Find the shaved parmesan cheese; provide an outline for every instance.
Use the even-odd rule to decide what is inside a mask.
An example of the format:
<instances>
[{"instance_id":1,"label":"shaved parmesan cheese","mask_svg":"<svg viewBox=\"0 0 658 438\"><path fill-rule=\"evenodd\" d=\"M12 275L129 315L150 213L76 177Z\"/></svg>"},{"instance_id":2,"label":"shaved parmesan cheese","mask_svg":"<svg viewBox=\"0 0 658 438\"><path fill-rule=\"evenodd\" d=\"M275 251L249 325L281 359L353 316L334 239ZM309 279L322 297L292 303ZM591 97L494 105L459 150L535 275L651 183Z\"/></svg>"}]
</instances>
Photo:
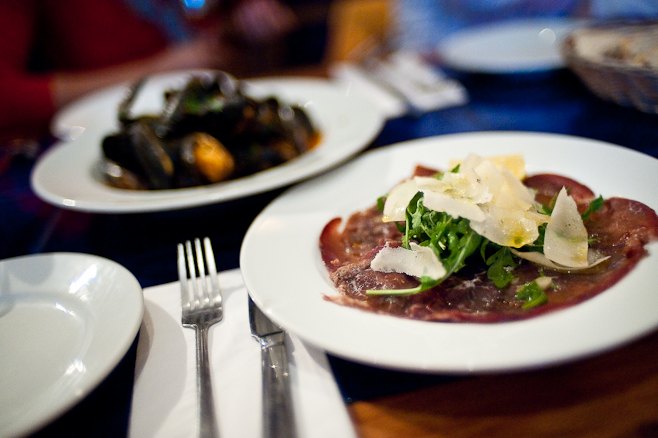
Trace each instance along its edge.
<instances>
[{"instance_id":1,"label":"shaved parmesan cheese","mask_svg":"<svg viewBox=\"0 0 658 438\"><path fill-rule=\"evenodd\" d=\"M427 208L439 211L444 211L456 218L461 216L473 220L482 220L483 216L476 204L488 202L492 197L487 187L483 185L476 174L472 173L457 174L449 173L444 175L442 180L430 177L418 177L402 182L391 190L384 205L383 222L400 221L406 220L405 211L412 198L421 190L424 195L424 204Z\"/></svg>"},{"instance_id":2,"label":"shaved parmesan cheese","mask_svg":"<svg viewBox=\"0 0 658 438\"><path fill-rule=\"evenodd\" d=\"M550 221L550 217L538 213L533 192L522 184L515 174L524 174L517 166L524 162L516 156L502 156L497 163L475 154L469 154L461 164L458 173L444 173L442 179L427 177L416 177L400 184L392 190L385 204L383 218L385 222L406 220L405 212L409 202L419 191L423 193L423 203L426 208L446 213L455 218L461 217L470 220L473 230L496 244L518 248L533 242L538 236L538 226ZM503 164L507 161L514 162L517 167L514 174Z\"/></svg>"},{"instance_id":3,"label":"shaved parmesan cheese","mask_svg":"<svg viewBox=\"0 0 658 438\"><path fill-rule=\"evenodd\" d=\"M426 208L450 214L455 219L461 217L471 220L480 221L484 219L484 215L478 204L482 204L491 200L492 196L487 187L483 185L475 173L446 173L441 181L434 178L420 177L415 178L418 187L423 193L423 204Z\"/></svg>"},{"instance_id":4,"label":"shaved parmesan cheese","mask_svg":"<svg viewBox=\"0 0 658 438\"><path fill-rule=\"evenodd\" d=\"M419 177L415 178L419 188L444 193L448 196L468 202L473 203L484 203L493 199L488 187L484 185L479 177L475 172L468 171L461 173L446 173L440 181L434 178L425 178Z\"/></svg>"},{"instance_id":5,"label":"shaved parmesan cheese","mask_svg":"<svg viewBox=\"0 0 658 438\"><path fill-rule=\"evenodd\" d=\"M383 247L377 254L371 262L371 269L378 272L393 272L402 273L419 278L425 276L434 279L439 279L445 275L446 271L443 265L438 259L432 249L424 247L412 242L409 249L401 247Z\"/></svg>"},{"instance_id":6,"label":"shaved parmesan cheese","mask_svg":"<svg viewBox=\"0 0 658 438\"><path fill-rule=\"evenodd\" d=\"M565 266L572 267L588 267L588 235L582 219L578 211L576 203L563 186L559 193L554 206L550 221L547 226L544 241L544 254L548 259Z\"/></svg>"},{"instance_id":7,"label":"shaved parmesan cheese","mask_svg":"<svg viewBox=\"0 0 658 438\"><path fill-rule=\"evenodd\" d=\"M547 290L552 284L552 278L550 277L543 276L539 277L534 280L542 290Z\"/></svg>"},{"instance_id":8,"label":"shaved parmesan cheese","mask_svg":"<svg viewBox=\"0 0 658 438\"><path fill-rule=\"evenodd\" d=\"M537 209L533 193L505 166L497 165L489 159L470 154L460 166L460 171L471 172L477 174L481 183L487 187L492 195L491 200L480 205L486 218L478 221L471 220L471 227L479 234L495 243L505 246L519 247L533 242L538 236L538 226L548 221L548 216L537 214Z\"/></svg>"},{"instance_id":9,"label":"shaved parmesan cheese","mask_svg":"<svg viewBox=\"0 0 658 438\"><path fill-rule=\"evenodd\" d=\"M499 208L511 211L524 212L529 210L534 206L530 203L528 203L518 196L518 195L509 184L505 183L501 185L500 189L490 204Z\"/></svg>"},{"instance_id":10,"label":"shaved parmesan cheese","mask_svg":"<svg viewBox=\"0 0 658 438\"><path fill-rule=\"evenodd\" d=\"M564 266L555 263L548 259L544 254L537 252L522 252L514 249L510 249L513 254L521 258L557 271L567 272L583 270L591 268L610 258L609 256L605 257L597 258L595 254L590 251L588 258L590 261L587 266L575 267Z\"/></svg>"},{"instance_id":11,"label":"shaved parmesan cheese","mask_svg":"<svg viewBox=\"0 0 658 438\"><path fill-rule=\"evenodd\" d=\"M522 180L526 177L525 162L522 154L513 154L511 155L501 155L488 157L487 160L495 165L499 169L505 167L511 171L518 180ZM452 169L458 165L463 164L463 160L451 160L449 164L449 168Z\"/></svg>"},{"instance_id":12,"label":"shaved parmesan cheese","mask_svg":"<svg viewBox=\"0 0 658 438\"><path fill-rule=\"evenodd\" d=\"M405 212L408 205L411 200L416 194L419 191L415 180L411 179L403 182L392 189L389 194L384 205L383 216L383 222L401 221L405 221L406 217Z\"/></svg>"},{"instance_id":13,"label":"shaved parmesan cheese","mask_svg":"<svg viewBox=\"0 0 658 438\"><path fill-rule=\"evenodd\" d=\"M433 192L428 191L424 193L423 204L425 207L436 211L445 212L456 219L462 217L474 221L481 221L485 219L485 216L481 208L475 204L461 199L457 199L441 193Z\"/></svg>"},{"instance_id":14,"label":"shaved parmesan cheese","mask_svg":"<svg viewBox=\"0 0 658 438\"><path fill-rule=\"evenodd\" d=\"M459 171L469 171L477 174L483 185L487 186L493 198L499 191L504 181L498 168L491 162L487 160L480 160L476 167L471 168L465 167ZM471 163L470 159L466 164Z\"/></svg>"},{"instance_id":15,"label":"shaved parmesan cheese","mask_svg":"<svg viewBox=\"0 0 658 438\"><path fill-rule=\"evenodd\" d=\"M516 248L533 243L539 235L537 223L532 217L528 217L524 211L520 210L508 210L491 205L483 208L485 216L485 220L478 222L471 222L470 225L473 230L498 245Z\"/></svg>"},{"instance_id":16,"label":"shaved parmesan cheese","mask_svg":"<svg viewBox=\"0 0 658 438\"><path fill-rule=\"evenodd\" d=\"M506 168L502 168L501 174L505 180L506 185L509 189L513 196L517 198L521 208L527 210L536 205L534 192L526 186L512 174L513 173Z\"/></svg>"}]
</instances>

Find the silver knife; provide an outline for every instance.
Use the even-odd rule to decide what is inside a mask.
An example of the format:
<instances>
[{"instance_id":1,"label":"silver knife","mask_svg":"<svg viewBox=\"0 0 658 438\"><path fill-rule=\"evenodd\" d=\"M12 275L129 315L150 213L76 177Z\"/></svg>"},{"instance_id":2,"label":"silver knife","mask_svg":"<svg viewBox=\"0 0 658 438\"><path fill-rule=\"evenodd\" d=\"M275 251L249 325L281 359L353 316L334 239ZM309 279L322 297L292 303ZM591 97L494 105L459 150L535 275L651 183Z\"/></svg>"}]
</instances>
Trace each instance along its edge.
<instances>
[{"instance_id":1,"label":"silver knife","mask_svg":"<svg viewBox=\"0 0 658 438\"><path fill-rule=\"evenodd\" d=\"M271 321L256 305L249 296L249 318L252 335L261 345L263 396L263 437L268 438L292 438L296 436L296 428L293 410L288 368L288 359L285 344L285 332Z\"/></svg>"}]
</instances>

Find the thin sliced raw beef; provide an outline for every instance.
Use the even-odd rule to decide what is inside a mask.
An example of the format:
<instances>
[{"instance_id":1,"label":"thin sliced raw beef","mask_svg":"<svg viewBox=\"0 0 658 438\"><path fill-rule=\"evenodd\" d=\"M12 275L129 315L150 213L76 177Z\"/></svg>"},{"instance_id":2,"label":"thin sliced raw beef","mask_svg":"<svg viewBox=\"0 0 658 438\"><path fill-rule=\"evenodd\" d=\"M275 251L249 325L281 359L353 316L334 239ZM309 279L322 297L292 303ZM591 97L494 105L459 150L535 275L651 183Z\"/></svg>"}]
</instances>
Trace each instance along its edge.
<instances>
[{"instance_id":1,"label":"thin sliced raw beef","mask_svg":"<svg viewBox=\"0 0 658 438\"><path fill-rule=\"evenodd\" d=\"M515 280L503 289L498 289L486 275L486 267L479 256L471 256L468 266L450 277L436 287L414 295L367 295L365 290L412 288L419 284L416 279L405 274L376 272L370 268L370 261L383 245L396 246L401 244L402 234L393 223L382 223L381 214L375 207L353 214L344 225L339 217L328 223L320 237L320 248L324 262L339 293L325 299L344 305L406 318L430 321L466 321L486 323L524 319L577 304L606 290L622 279L648 254L644 245L658 239L658 217L653 209L639 202L621 198L611 198L606 200L603 208L591 215L585 223L592 242L590 248L604 256L611 256L608 260L588 270L575 273L557 272L520 259L514 271ZM589 188L571 179L558 175L542 174L526 178L525 184L537 191L536 200L545 205L551 202L563 186L567 188L579 206L579 210L584 210L595 195ZM548 300L546 304L528 309L522 307L525 301L515 298L518 286L534 280L542 275L552 277L552 286L546 293ZM426 176L437 171L419 166L414 174Z\"/></svg>"}]
</instances>

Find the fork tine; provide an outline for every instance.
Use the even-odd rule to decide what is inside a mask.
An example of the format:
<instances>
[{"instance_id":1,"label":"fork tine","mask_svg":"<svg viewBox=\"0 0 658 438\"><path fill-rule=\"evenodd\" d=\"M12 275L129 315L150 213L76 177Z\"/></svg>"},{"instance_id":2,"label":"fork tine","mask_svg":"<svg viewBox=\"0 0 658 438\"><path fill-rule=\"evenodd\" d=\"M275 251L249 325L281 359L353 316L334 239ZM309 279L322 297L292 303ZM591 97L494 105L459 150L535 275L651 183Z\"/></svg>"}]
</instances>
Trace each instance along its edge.
<instances>
[{"instance_id":1,"label":"fork tine","mask_svg":"<svg viewBox=\"0 0 658 438\"><path fill-rule=\"evenodd\" d=\"M215 261L211 243L209 238L205 236L204 240L204 244L206 257L211 285L211 290L209 294L210 300L216 303L221 303L222 299L218 283L216 267L216 263Z\"/></svg>"},{"instance_id":2,"label":"fork tine","mask_svg":"<svg viewBox=\"0 0 658 438\"><path fill-rule=\"evenodd\" d=\"M183 309L189 308L190 303L187 272L186 265L186 261L184 245L180 242L178 245L178 255L177 259L178 263L178 270L179 278L181 286L181 304Z\"/></svg>"},{"instance_id":3,"label":"fork tine","mask_svg":"<svg viewBox=\"0 0 658 438\"><path fill-rule=\"evenodd\" d=\"M207 287L204 261L205 259L203 255L201 244L199 238L195 238L194 241L198 271L199 275L199 279L201 286L200 290L198 292L198 297L202 307L209 302L209 294L207 290L209 288Z\"/></svg>"},{"instance_id":4,"label":"fork tine","mask_svg":"<svg viewBox=\"0 0 658 438\"><path fill-rule=\"evenodd\" d=\"M192 250L191 241L187 240L185 243L187 258L188 270L192 284L192 289L193 293L190 299L190 304L191 308L195 309L199 307L200 303L199 298L198 288L196 276L196 269L194 263L194 256Z\"/></svg>"}]
</instances>

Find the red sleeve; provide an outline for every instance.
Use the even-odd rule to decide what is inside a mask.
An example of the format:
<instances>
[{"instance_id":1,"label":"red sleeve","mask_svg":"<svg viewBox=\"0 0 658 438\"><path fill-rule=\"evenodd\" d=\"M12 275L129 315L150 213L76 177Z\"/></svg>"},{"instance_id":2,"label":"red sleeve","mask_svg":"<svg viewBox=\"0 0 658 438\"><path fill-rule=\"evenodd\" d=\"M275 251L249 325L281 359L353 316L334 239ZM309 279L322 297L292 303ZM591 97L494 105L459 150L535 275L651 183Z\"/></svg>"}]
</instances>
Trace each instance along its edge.
<instances>
[{"instance_id":1,"label":"red sleeve","mask_svg":"<svg viewBox=\"0 0 658 438\"><path fill-rule=\"evenodd\" d=\"M137 16L118 0L0 0L0 42L10 42L9 44L0 43L0 138L18 135L40 136L47 133L48 125L56 110L51 92L51 74L31 74L27 68L31 49L38 44L51 67L64 71L89 71L149 56L163 49L167 42L163 34L148 22Z\"/></svg>"},{"instance_id":2,"label":"red sleeve","mask_svg":"<svg viewBox=\"0 0 658 438\"><path fill-rule=\"evenodd\" d=\"M0 77L0 96L2 96L0 104L0 139L21 134L39 137L46 134L50 119L55 111L50 92L50 81L48 77L24 77L17 74L13 75Z\"/></svg>"},{"instance_id":3,"label":"red sleeve","mask_svg":"<svg viewBox=\"0 0 658 438\"><path fill-rule=\"evenodd\" d=\"M0 41L10 42L10 44L0 44L0 132L4 133L20 131L24 126L46 126L54 111L49 85L49 77L32 75L27 73L26 69L36 22L36 0L2 0L0 4Z\"/></svg>"},{"instance_id":4,"label":"red sleeve","mask_svg":"<svg viewBox=\"0 0 658 438\"><path fill-rule=\"evenodd\" d=\"M82 71L101 68L147 57L167 47L167 40L162 32L145 19L139 16L127 6L125 0L40 0L46 27L41 30L45 50L54 69Z\"/></svg>"}]
</instances>

